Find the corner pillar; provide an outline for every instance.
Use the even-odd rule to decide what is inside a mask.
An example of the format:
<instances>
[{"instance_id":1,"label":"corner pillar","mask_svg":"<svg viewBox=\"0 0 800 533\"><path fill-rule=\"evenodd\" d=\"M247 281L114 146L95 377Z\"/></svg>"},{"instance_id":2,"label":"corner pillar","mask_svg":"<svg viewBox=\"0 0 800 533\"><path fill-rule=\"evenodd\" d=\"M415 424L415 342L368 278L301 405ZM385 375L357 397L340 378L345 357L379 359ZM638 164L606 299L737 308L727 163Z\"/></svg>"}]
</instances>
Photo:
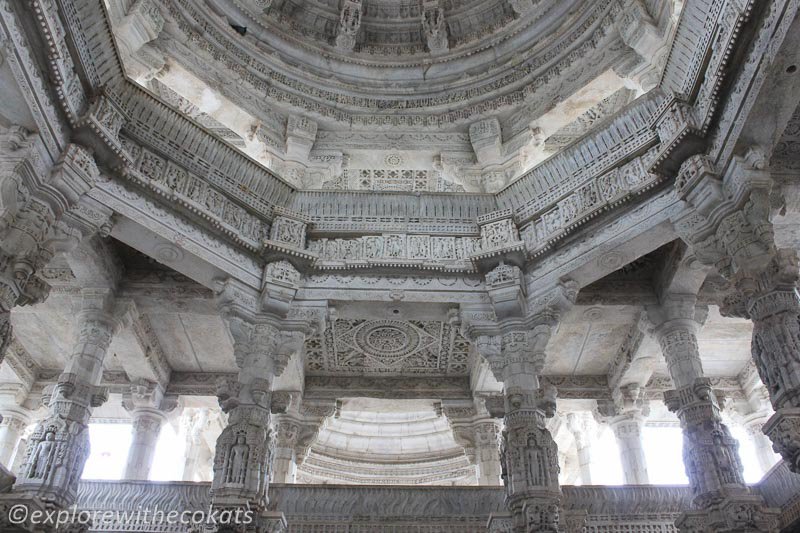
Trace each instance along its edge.
<instances>
[{"instance_id":1,"label":"corner pillar","mask_svg":"<svg viewBox=\"0 0 800 533\"><path fill-rule=\"evenodd\" d=\"M778 195L773 189L773 181L767 170L769 158L758 149L751 149L742 157L735 157L721 176L707 156L693 156L682 164L675 186L678 197L686 202L686 210L675 223L676 230L692 248L698 260L708 265L714 265L719 273L731 282L736 291L719 307L722 315L748 318L753 321L752 352L754 363L762 382L767 388L775 413L764 426L763 431L771 440L775 449L793 472L800 473L800 295L798 291L800 268L796 251L777 247L771 215Z\"/></svg>"},{"instance_id":2,"label":"corner pillar","mask_svg":"<svg viewBox=\"0 0 800 533\"><path fill-rule=\"evenodd\" d=\"M20 470L14 489L14 495L40 501L47 505L64 508L76 502L78 482L89 453L88 423L91 416L92 408L99 406L107 400L108 391L100 386L104 360L113 336L121 325L113 312L114 301L112 291L105 289L82 289L83 308L78 317L77 334L72 353L49 398L44 398L50 412L37 426L28 442L26 458Z\"/></svg>"},{"instance_id":3,"label":"corner pillar","mask_svg":"<svg viewBox=\"0 0 800 533\"><path fill-rule=\"evenodd\" d=\"M665 392L665 403L679 418L684 435L683 458L692 491L694 509L683 514L676 523L681 531L754 532L777 532L778 511L767 508L762 498L750 492L743 479L743 469L738 453L738 443L722 421L720 409L708 378L704 377L696 336L708 310L696 306L696 298L688 295L667 295L662 298L662 305L647 308L652 333L661 346L675 389Z\"/></svg>"}]
</instances>

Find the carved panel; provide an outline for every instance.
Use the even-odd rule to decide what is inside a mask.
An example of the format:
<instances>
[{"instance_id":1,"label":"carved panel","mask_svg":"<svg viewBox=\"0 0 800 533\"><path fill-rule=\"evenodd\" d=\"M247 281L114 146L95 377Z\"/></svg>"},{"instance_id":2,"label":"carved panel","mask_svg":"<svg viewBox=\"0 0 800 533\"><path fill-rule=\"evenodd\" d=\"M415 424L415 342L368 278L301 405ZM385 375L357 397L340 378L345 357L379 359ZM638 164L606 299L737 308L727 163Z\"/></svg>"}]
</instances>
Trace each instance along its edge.
<instances>
[{"instance_id":1,"label":"carved panel","mask_svg":"<svg viewBox=\"0 0 800 533\"><path fill-rule=\"evenodd\" d=\"M469 343L452 324L434 321L352 320L339 319L332 322L321 336L312 337L306 341L307 371L311 374L416 374L463 375L468 374L468 359Z\"/></svg>"}]
</instances>

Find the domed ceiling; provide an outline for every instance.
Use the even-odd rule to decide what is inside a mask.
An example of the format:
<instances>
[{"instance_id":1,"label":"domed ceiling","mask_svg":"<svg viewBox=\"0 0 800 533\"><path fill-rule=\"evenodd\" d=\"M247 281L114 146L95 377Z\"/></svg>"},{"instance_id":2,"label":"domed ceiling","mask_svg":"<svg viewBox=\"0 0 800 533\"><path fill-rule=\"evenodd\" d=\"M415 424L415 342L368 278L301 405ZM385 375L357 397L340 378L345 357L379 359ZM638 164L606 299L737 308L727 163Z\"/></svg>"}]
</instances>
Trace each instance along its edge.
<instances>
[{"instance_id":1,"label":"domed ceiling","mask_svg":"<svg viewBox=\"0 0 800 533\"><path fill-rule=\"evenodd\" d=\"M475 468L465 455L463 446L456 443L446 417L437 415L431 400L383 400L362 398L343 399L340 417L329 419L312 446L305 461L298 469L298 482L307 483L385 484L396 485L435 485L440 484L475 485Z\"/></svg>"},{"instance_id":2,"label":"domed ceiling","mask_svg":"<svg viewBox=\"0 0 800 533\"><path fill-rule=\"evenodd\" d=\"M166 4L180 31L188 40L188 45L212 51L222 49L254 70L251 81L268 82L277 97L279 89L312 98L320 107L315 110L323 120L348 121L351 115L365 112L430 113L441 107L466 107L480 99L499 96L498 91L517 89L560 63L562 67L591 52L591 46L575 49L599 29L598 39L603 38L617 3L606 0L587 2L579 0L539 0L535 10L517 15L506 0L484 2L473 0L432 2L418 0L409 2L334 0L276 0L264 8L256 7L261 1L206 0L207 10L201 2L176 1ZM439 28L435 43L426 22L433 12ZM243 36L225 27L226 23L246 31ZM352 31L353 43L344 43L342 37ZM532 92L530 88L514 98L521 98ZM356 23L344 20L355 17ZM453 115L448 121L458 121Z\"/></svg>"},{"instance_id":3,"label":"domed ceiling","mask_svg":"<svg viewBox=\"0 0 800 533\"><path fill-rule=\"evenodd\" d=\"M357 53L370 54L381 56L405 56L443 50L430 48L427 37L431 30L423 24L426 5L417 0L394 1L390 0L363 0L352 5L361 4L360 20L356 20L358 27L355 32L352 50ZM474 43L497 32L519 17L508 0L448 0L441 3L442 15L447 29L445 42L448 48ZM286 0L273 2L263 12L268 22L274 24L280 32L288 29L292 32L315 40L319 45L336 46L342 20L339 0ZM339 47L344 48L340 38Z\"/></svg>"},{"instance_id":4,"label":"domed ceiling","mask_svg":"<svg viewBox=\"0 0 800 533\"><path fill-rule=\"evenodd\" d=\"M174 0L123 0L107 3L123 61L129 76L218 136L247 153L300 189L353 189L442 192L495 192L591 129L592 125L615 113L655 84L668 49L678 4L673 0Z\"/></svg>"}]
</instances>

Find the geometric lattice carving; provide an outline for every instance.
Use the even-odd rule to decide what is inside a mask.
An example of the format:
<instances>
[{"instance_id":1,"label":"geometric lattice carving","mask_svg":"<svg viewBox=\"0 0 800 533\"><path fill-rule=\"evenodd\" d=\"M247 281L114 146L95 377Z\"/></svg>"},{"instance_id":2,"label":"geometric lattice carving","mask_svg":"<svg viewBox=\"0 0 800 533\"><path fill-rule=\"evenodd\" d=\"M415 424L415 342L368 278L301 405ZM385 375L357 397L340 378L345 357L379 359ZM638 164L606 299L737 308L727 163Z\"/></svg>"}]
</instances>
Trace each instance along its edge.
<instances>
[{"instance_id":1,"label":"geometric lattice carving","mask_svg":"<svg viewBox=\"0 0 800 533\"><path fill-rule=\"evenodd\" d=\"M458 331L456 327L446 322L436 321L354 320L337 319L331 323L321 336L312 337L306 341L307 369L308 374L409 374L468 375L468 360L469 343Z\"/></svg>"},{"instance_id":2,"label":"geometric lattice carving","mask_svg":"<svg viewBox=\"0 0 800 533\"><path fill-rule=\"evenodd\" d=\"M425 192L464 192L463 186L443 178L440 172L428 170L394 169L344 169L340 176L323 184L323 189L355 190Z\"/></svg>"}]
</instances>

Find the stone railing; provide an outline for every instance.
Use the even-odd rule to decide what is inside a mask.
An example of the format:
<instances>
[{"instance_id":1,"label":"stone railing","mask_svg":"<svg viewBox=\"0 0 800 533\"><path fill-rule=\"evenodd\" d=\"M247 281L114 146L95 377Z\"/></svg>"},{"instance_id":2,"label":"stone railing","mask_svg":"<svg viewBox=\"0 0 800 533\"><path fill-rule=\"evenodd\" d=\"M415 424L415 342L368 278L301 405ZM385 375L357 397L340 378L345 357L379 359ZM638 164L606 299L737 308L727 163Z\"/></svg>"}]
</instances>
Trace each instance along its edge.
<instances>
[{"instance_id":1,"label":"stone railing","mask_svg":"<svg viewBox=\"0 0 800 533\"><path fill-rule=\"evenodd\" d=\"M800 522L800 476L791 472L785 462L780 461L764 476L757 489L766 502L767 506L777 508L782 510L780 521L780 527L785 528Z\"/></svg>"},{"instance_id":2,"label":"stone railing","mask_svg":"<svg viewBox=\"0 0 800 533\"><path fill-rule=\"evenodd\" d=\"M663 97L658 90L651 94L639 99L613 117L605 127L592 132L576 143L533 168L498 194L498 203L500 208L513 208L519 222L523 223L554 205L565 196L649 149L657 144L658 137L650 125L651 118L658 108Z\"/></svg>"},{"instance_id":3,"label":"stone railing","mask_svg":"<svg viewBox=\"0 0 800 533\"><path fill-rule=\"evenodd\" d=\"M270 487L270 507L285 513L290 533L309 533L321 531L333 531L347 533L405 531L423 533L484 533L490 516L502 516L505 512L503 487L404 487L320 485L285 485L275 484ZM690 499L689 487L655 486L608 487L592 486L563 488L565 511L587 511L590 531L675 532L672 523L683 508L688 508ZM78 509L90 511L113 511L158 510L167 513L173 510L207 510L210 502L207 483L173 482L169 483L84 481L80 484ZM177 531L174 526L145 524L141 521L110 525L93 531L135 531L143 533Z\"/></svg>"},{"instance_id":4,"label":"stone railing","mask_svg":"<svg viewBox=\"0 0 800 533\"><path fill-rule=\"evenodd\" d=\"M313 232L360 233L407 232L457 235L472 235L478 233L477 221L478 217L496 210L498 205L493 194L450 193L432 194L362 192L302 191L293 194L289 208L313 219Z\"/></svg>"}]
</instances>

